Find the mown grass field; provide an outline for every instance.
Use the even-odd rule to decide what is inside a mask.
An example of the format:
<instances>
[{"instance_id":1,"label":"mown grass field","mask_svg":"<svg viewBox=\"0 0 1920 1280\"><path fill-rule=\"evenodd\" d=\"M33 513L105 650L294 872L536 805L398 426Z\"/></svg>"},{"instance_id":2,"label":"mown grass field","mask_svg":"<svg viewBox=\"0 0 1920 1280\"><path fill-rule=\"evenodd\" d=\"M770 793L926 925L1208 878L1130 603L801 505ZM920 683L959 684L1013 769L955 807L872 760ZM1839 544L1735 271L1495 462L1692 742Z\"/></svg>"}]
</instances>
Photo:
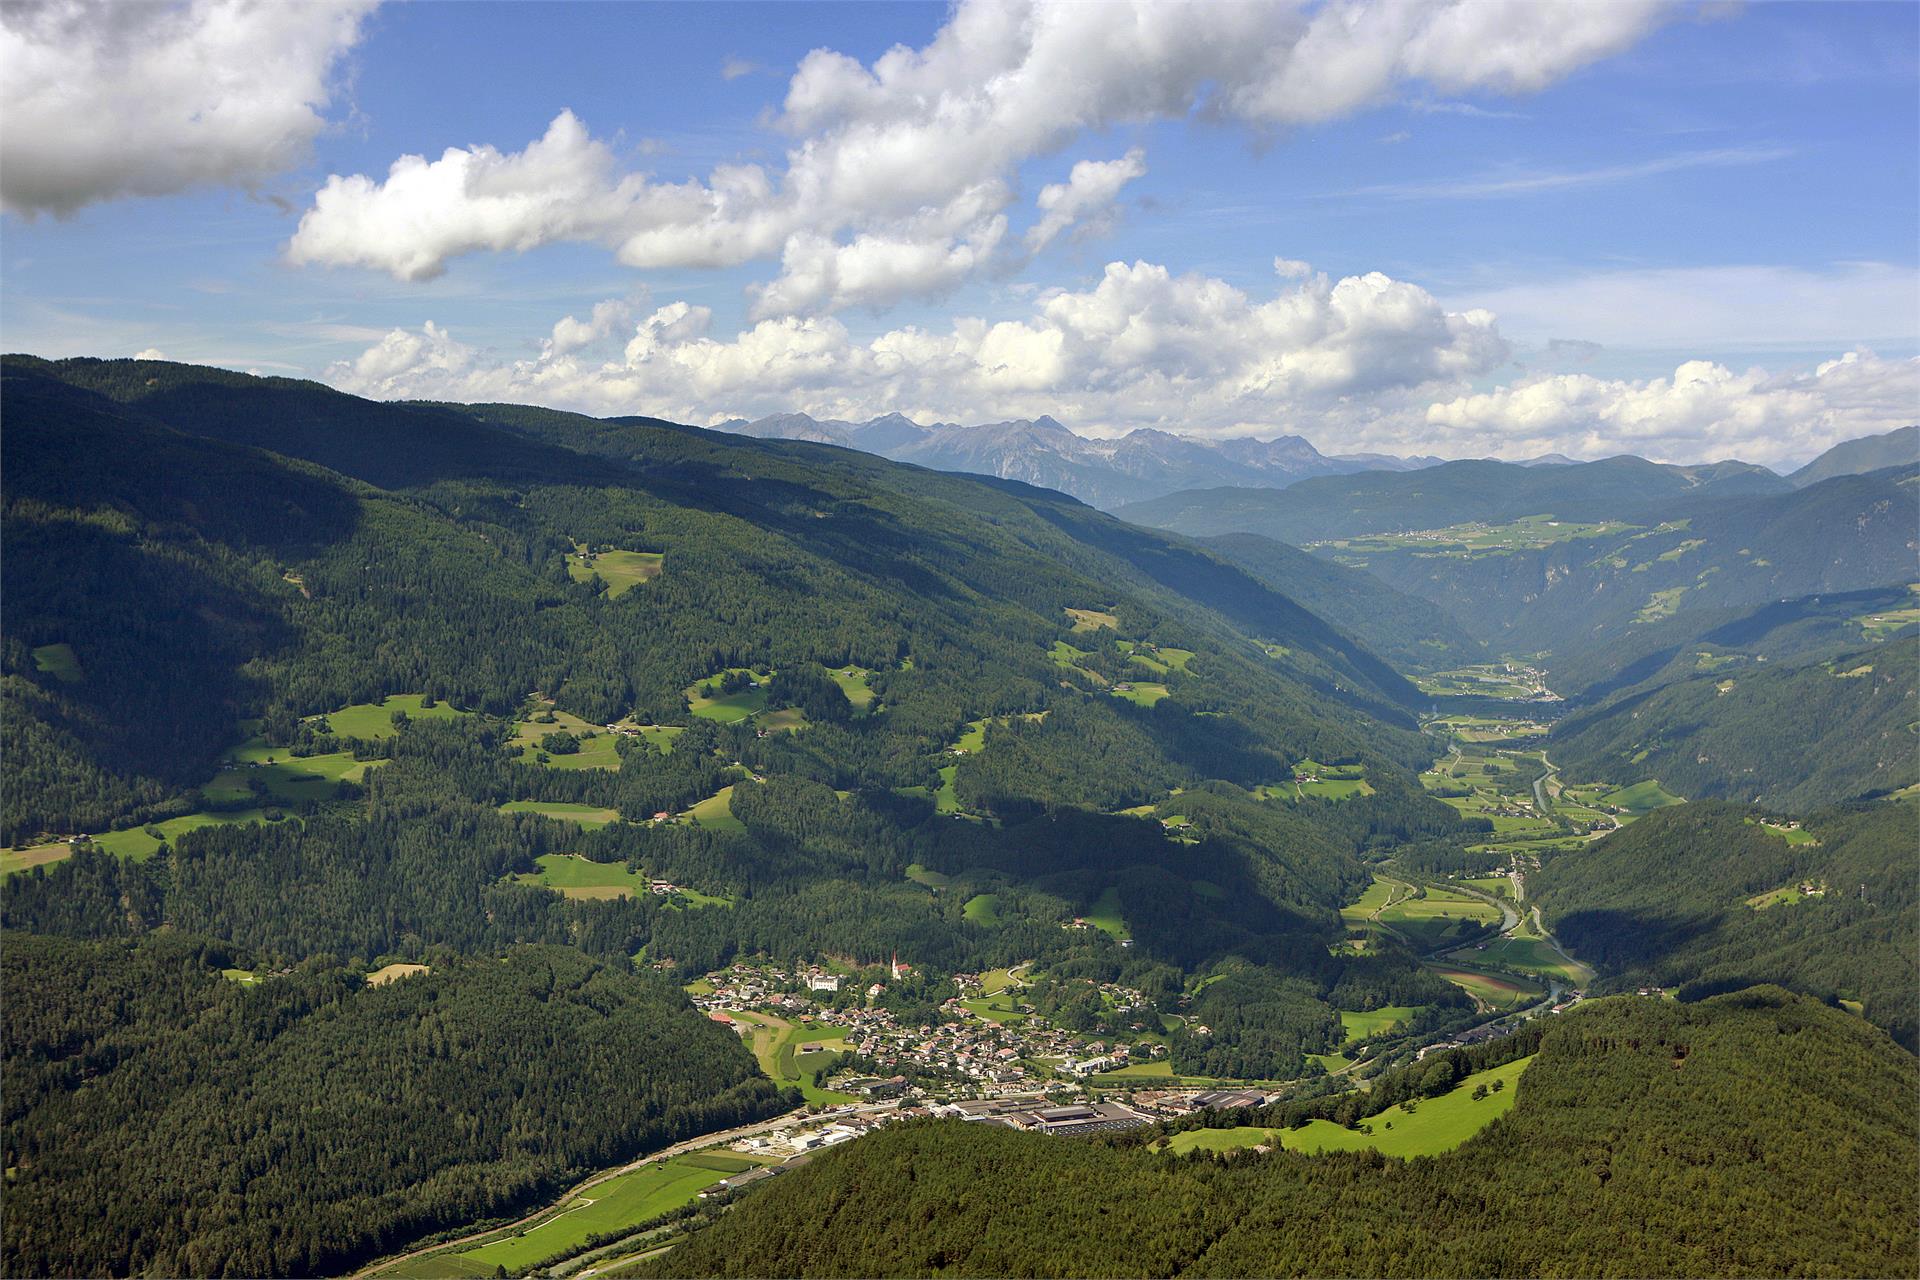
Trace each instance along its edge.
<instances>
[{"instance_id":1,"label":"mown grass field","mask_svg":"<svg viewBox=\"0 0 1920 1280\"><path fill-rule=\"evenodd\" d=\"M1118 621L1116 614L1104 611L1069 607L1064 610L1072 620L1071 632L1084 633L1096 631L1103 628L1117 629Z\"/></svg>"},{"instance_id":2,"label":"mown grass field","mask_svg":"<svg viewBox=\"0 0 1920 1280\"><path fill-rule=\"evenodd\" d=\"M730 804L734 787L730 785L723 788L713 796L699 802L686 811L685 816L701 826L710 830L740 832L746 829L744 824L730 812Z\"/></svg>"},{"instance_id":3,"label":"mown grass field","mask_svg":"<svg viewBox=\"0 0 1920 1280\"><path fill-rule=\"evenodd\" d=\"M1371 883L1358 899L1342 908L1341 915L1350 926L1366 923L1379 911L1400 897L1409 896L1412 892L1411 886L1399 881L1376 875Z\"/></svg>"},{"instance_id":4,"label":"mown grass field","mask_svg":"<svg viewBox=\"0 0 1920 1280\"><path fill-rule=\"evenodd\" d=\"M1418 1006L1384 1006L1370 1011L1340 1011L1339 1016L1346 1033L1344 1045L1350 1045L1382 1031L1391 1029L1407 1021L1418 1010Z\"/></svg>"},{"instance_id":5,"label":"mown grass field","mask_svg":"<svg viewBox=\"0 0 1920 1280\"><path fill-rule=\"evenodd\" d=\"M612 550L593 553L576 543L575 552L565 557L569 575L575 582L589 582L595 575L607 583L607 598L613 599L660 575L664 567L664 553Z\"/></svg>"},{"instance_id":6,"label":"mown grass field","mask_svg":"<svg viewBox=\"0 0 1920 1280\"><path fill-rule=\"evenodd\" d=\"M591 1237L643 1222L691 1202L700 1191L732 1173L752 1168L757 1162L738 1156L695 1153L644 1166L590 1187L562 1211L521 1233L451 1256L478 1266L481 1271L458 1273L488 1275L498 1266L514 1273L556 1253L582 1244Z\"/></svg>"},{"instance_id":7,"label":"mown grass field","mask_svg":"<svg viewBox=\"0 0 1920 1280\"><path fill-rule=\"evenodd\" d=\"M604 863L594 862L574 854L548 854L536 859L539 871L514 877L519 882L554 889L570 899L603 899L634 896L648 891L648 878L633 871L624 863Z\"/></svg>"},{"instance_id":8,"label":"mown grass field","mask_svg":"<svg viewBox=\"0 0 1920 1280\"><path fill-rule=\"evenodd\" d=\"M379 987L405 978L430 973L430 967L422 963L396 962L384 966L367 974L366 981L368 986Z\"/></svg>"},{"instance_id":9,"label":"mown grass field","mask_svg":"<svg viewBox=\"0 0 1920 1280\"><path fill-rule=\"evenodd\" d=\"M1401 1103L1361 1122L1362 1128L1348 1129L1324 1120L1313 1120L1300 1129L1281 1131L1281 1141L1288 1149L1314 1154L1329 1151L1373 1150L1385 1155L1405 1158L1434 1155L1453 1150L1512 1108L1521 1076L1533 1059L1529 1057L1467 1076L1449 1094L1421 1100L1410 1114ZM1488 1087L1489 1093L1476 1101L1472 1093L1480 1084ZM1491 1091L1495 1080L1503 1084L1498 1092Z\"/></svg>"},{"instance_id":10,"label":"mown grass field","mask_svg":"<svg viewBox=\"0 0 1920 1280\"><path fill-rule=\"evenodd\" d=\"M857 715L867 714L871 710L876 696L869 682L873 673L869 670L855 666L848 666L829 673L848 699Z\"/></svg>"},{"instance_id":11,"label":"mown grass field","mask_svg":"<svg viewBox=\"0 0 1920 1280\"><path fill-rule=\"evenodd\" d=\"M906 869L905 874L908 879L936 891L944 890L951 887L953 880L951 876L931 869L919 863L911 863Z\"/></svg>"},{"instance_id":12,"label":"mown grass field","mask_svg":"<svg viewBox=\"0 0 1920 1280\"><path fill-rule=\"evenodd\" d=\"M508 813L536 813L547 817L570 822L589 828L598 828L620 820L619 812L613 809L575 803L528 801L511 801L500 806L500 811Z\"/></svg>"},{"instance_id":13,"label":"mown grass field","mask_svg":"<svg viewBox=\"0 0 1920 1280\"><path fill-rule=\"evenodd\" d=\"M1541 938L1510 936L1490 941L1485 948L1449 957L1472 963L1483 963L1548 977L1556 977L1568 985L1583 989L1594 975L1588 967L1563 958Z\"/></svg>"},{"instance_id":14,"label":"mown grass field","mask_svg":"<svg viewBox=\"0 0 1920 1280\"><path fill-rule=\"evenodd\" d=\"M732 1014L736 1021L749 1025L751 1029L747 1043L766 1075L780 1085L798 1087L809 1103L835 1104L856 1101L851 1095L817 1087L811 1081L812 1063L801 1068L797 1046L834 1040L844 1047L843 1029L831 1026L798 1024L768 1013L752 1011L740 1011Z\"/></svg>"},{"instance_id":15,"label":"mown grass field","mask_svg":"<svg viewBox=\"0 0 1920 1280\"><path fill-rule=\"evenodd\" d=\"M236 804L254 794L251 783L259 783L271 798L288 803L333 798L339 781L360 782L370 770L387 764L384 760L360 761L346 751L295 757L284 747L270 746L258 736L243 743L229 754L227 765L201 790L208 804Z\"/></svg>"},{"instance_id":16,"label":"mown grass field","mask_svg":"<svg viewBox=\"0 0 1920 1280\"><path fill-rule=\"evenodd\" d=\"M373 740L390 738L399 732L391 719L396 712L402 712L410 719L455 719L468 714L441 701L430 707L425 707L423 694L389 695L382 703L355 704L326 714L324 718L336 736Z\"/></svg>"},{"instance_id":17,"label":"mown grass field","mask_svg":"<svg viewBox=\"0 0 1920 1280\"><path fill-rule=\"evenodd\" d=\"M1136 681L1114 685L1110 691L1113 696L1126 700L1143 707L1150 707L1168 696L1169 691L1166 684Z\"/></svg>"}]
</instances>

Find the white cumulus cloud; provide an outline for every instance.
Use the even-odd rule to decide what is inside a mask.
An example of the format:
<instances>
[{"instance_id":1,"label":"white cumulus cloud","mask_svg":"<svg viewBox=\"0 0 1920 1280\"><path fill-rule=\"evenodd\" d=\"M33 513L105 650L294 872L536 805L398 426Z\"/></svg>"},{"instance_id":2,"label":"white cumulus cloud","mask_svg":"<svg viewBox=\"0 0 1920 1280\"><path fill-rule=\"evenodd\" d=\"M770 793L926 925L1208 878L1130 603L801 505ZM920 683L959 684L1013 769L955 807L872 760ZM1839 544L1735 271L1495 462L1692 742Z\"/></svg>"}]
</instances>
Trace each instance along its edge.
<instances>
[{"instance_id":1,"label":"white cumulus cloud","mask_svg":"<svg viewBox=\"0 0 1920 1280\"><path fill-rule=\"evenodd\" d=\"M940 293L969 275L1017 263L1016 245L1033 253L1078 221L1101 218L1125 183L1145 172L1144 155L1075 163L1066 181L1045 187L1030 231L1009 241L1007 221L1022 164L1065 148L1087 131L1207 115L1262 127L1320 122L1393 98L1414 83L1445 91L1528 92L1627 46L1658 22L1661 9L1646 0L1583 6L1479 0L1332 0L1310 8L1285 0L1209 3L1196 0L963 0L925 48L894 47L869 65L826 48L809 53L794 72L775 125L792 139L782 166L724 165L700 180L663 185L621 167L569 112L557 118L545 137L512 154L482 143L395 161L385 179L336 175L327 180L288 249L293 262L371 267L410 281L431 278L462 253L523 251L554 242L605 243L633 268L732 266L779 257L782 275L757 289L755 315L830 310Z\"/></svg>"},{"instance_id":2,"label":"white cumulus cloud","mask_svg":"<svg viewBox=\"0 0 1920 1280\"><path fill-rule=\"evenodd\" d=\"M67 216L91 203L123 197L168 195L206 184L253 186L303 163L331 99L333 65L359 38L362 19L378 0L301 0L297 3L250 3L246 0L193 0L186 4L119 3L112 0L53 0L49 3L0 5L0 205L15 214Z\"/></svg>"},{"instance_id":3,"label":"white cumulus cloud","mask_svg":"<svg viewBox=\"0 0 1920 1280\"><path fill-rule=\"evenodd\" d=\"M1119 159L1108 161L1083 160L1074 165L1066 182L1046 185L1035 201L1044 216L1026 232L1026 243L1030 250L1037 251L1070 227L1107 212L1126 183L1145 175L1145 152L1136 146Z\"/></svg>"}]
</instances>

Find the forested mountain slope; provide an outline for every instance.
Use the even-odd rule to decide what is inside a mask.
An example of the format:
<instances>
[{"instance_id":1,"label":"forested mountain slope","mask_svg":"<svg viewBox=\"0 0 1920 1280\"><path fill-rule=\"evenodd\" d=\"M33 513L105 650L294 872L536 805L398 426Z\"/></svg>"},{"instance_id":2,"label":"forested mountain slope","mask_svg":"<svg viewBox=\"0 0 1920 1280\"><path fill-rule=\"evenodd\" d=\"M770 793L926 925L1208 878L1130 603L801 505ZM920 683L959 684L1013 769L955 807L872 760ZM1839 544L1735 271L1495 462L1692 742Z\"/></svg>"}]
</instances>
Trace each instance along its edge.
<instances>
[{"instance_id":1,"label":"forested mountain slope","mask_svg":"<svg viewBox=\"0 0 1920 1280\"><path fill-rule=\"evenodd\" d=\"M1916 849L1920 849L1920 806L1908 800L1819 812L1790 835L1762 824L1763 812L1725 803L1693 803L1658 811L1574 855L1556 858L1528 882L1554 932L1579 955L1603 967L1608 989L1653 985L1681 988L1683 996L1769 981L1824 997L1860 1000L1866 1014L1911 1050L1920 1049L1920 992L1912 981L1920 966L1920 895L1916 891Z\"/></svg>"},{"instance_id":2,"label":"forested mountain slope","mask_svg":"<svg viewBox=\"0 0 1920 1280\"><path fill-rule=\"evenodd\" d=\"M1558 466L1538 466L1482 460L1450 462L1412 472L1365 472L1358 475L1308 478L1283 490L1224 488L1196 490L1116 508L1121 518L1201 537L1247 531L1297 545L1331 539L1444 528L1468 522L1499 523L1546 512L1568 521L1619 518L1622 512L1682 497L1749 495L1783 492L1792 486L1765 469L1737 462L1679 467L1623 456L1597 462Z\"/></svg>"},{"instance_id":3,"label":"forested mountain slope","mask_svg":"<svg viewBox=\"0 0 1920 1280\"><path fill-rule=\"evenodd\" d=\"M1888 793L1920 781L1920 633L1910 626L1874 647L1846 646L1825 656L1770 663L1716 650L1684 654L1668 682L1616 697L1595 708L1576 710L1555 725L1552 737L1555 759L1575 778L1652 776L1687 797L1729 797L1792 813L1859 796Z\"/></svg>"},{"instance_id":4,"label":"forested mountain slope","mask_svg":"<svg viewBox=\"0 0 1920 1280\"><path fill-rule=\"evenodd\" d=\"M571 948L525 948L500 960L436 957L431 971L373 987L326 959L250 987L220 976L236 950L181 934L100 944L11 934L4 944L7 1182L2 1245L9 1275L319 1275L340 1273L425 1232L548 1194L604 1164L699 1133L773 1114L788 1107L732 1033L692 1014L675 987L596 964Z\"/></svg>"},{"instance_id":5,"label":"forested mountain slope","mask_svg":"<svg viewBox=\"0 0 1920 1280\"><path fill-rule=\"evenodd\" d=\"M1685 1005L1625 997L1555 1020L1519 1085L1514 1109L1453 1153L1407 1162L1366 1153L1167 1157L1133 1142L1102 1146L949 1121L904 1126L827 1154L737 1206L699 1237L651 1264L651 1274L684 1276L1397 1275L1411 1276L1912 1274L1920 1261L1915 1226L1920 1200L1912 1137L1919 1115L1915 1059L1854 1016L1769 987Z\"/></svg>"},{"instance_id":6,"label":"forested mountain slope","mask_svg":"<svg viewBox=\"0 0 1920 1280\"><path fill-rule=\"evenodd\" d=\"M1461 666L1486 659L1485 645L1468 634L1445 608L1394 589L1369 574L1257 534L1228 534L1202 540L1205 546L1238 564L1263 582L1351 634L1403 669L1418 671Z\"/></svg>"},{"instance_id":7,"label":"forested mountain slope","mask_svg":"<svg viewBox=\"0 0 1920 1280\"><path fill-rule=\"evenodd\" d=\"M1362 644L1198 546L1122 524L1068 498L1013 483L943 475L821 446L750 440L644 420L605 421L512 406L383 406L320 389L151 362L8 361L4 388L7 539L6 588L7 835L148 825L163 852L146 862L82 853L13 879L3 909L11 927L100 938L184 928L291 960L568 941L602 957L640 952L691 976L745 953L903 958L937 972L1066 957L1157 992L1179 992L1182 971L1232 959L1286 998L1272 1025L1246 1028L1254 1049L1179 1043L1176 1056L1229 1051L1263 1074L1288 1073L1344 1037L1327 999L1336 988L1383 1004L1411 981L1433 1003L1459 998L1404 956L1335 956L1340 907L1368 883L1358 852L1459 830L1459 819L1414 782L1431 749L1411 728L1418 692ZM651 894L587 901L531 884L540 858L563 852L692 885L728 906L690 912ZM603 768L560 769L508 742L536 692L590 733L623 718L637 729ZM1366 773L1365 793L1337 800L1269 791L1304 760L1348 761ZM619 594L581 562L581 547L657 556L650 578ZM253 770L280 752L288 770L325 757L342 770L267 796ZM462 714L389 728L377 700L419 694ZM1136 945L1067 925L1111 894ZM692 712L725 679L759 711L722 718ZM366 704L383 732L370 738L315 716ZM600 818L584 827L508 808L576 805ZM997 923L962 916L968 891L1003 895ZM916 864L958 878L943 896L906 877ZM223 753L251 733L254 765L224 768Z\"/></svg>"}]
</instances>

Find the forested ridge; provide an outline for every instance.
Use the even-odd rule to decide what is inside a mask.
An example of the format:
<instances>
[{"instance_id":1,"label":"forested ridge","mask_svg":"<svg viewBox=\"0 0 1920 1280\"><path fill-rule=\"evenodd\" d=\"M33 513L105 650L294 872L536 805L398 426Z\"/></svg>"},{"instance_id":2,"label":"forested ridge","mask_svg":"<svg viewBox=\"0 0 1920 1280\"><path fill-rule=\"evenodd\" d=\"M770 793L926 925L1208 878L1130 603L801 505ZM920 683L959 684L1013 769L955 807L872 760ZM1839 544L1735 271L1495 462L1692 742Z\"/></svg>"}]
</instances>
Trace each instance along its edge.
<instances>
[{"instance_id":1,"label":"forested ridge","mask_svg":"<svg viewBox=\"0 0 1920 1280\"><path fill-rule=\"evenodd\" d=\"M900 1127L828 1154L743 1203L691 1242L651 1263L649 1274L678 1276L1113 1275L1759 1275L1906 1276L1919 1265L1920 1166L1911 1139L1919 1118L1915 1059L1851 1015L1766 987L1686 1005L1623 996L1554 1021L1519 1084L1515 1107L1453 1153L1407 1161L1371 1154L1161 1155L1141 1137L1081 1143L950 1121Z\"/></svg>"},{"instance_id":2,"label":"forested ridge","mask_svg":"<svg viewBox=\"0 0 1920 1280\"><path fill-rule=\"evenodd\" d=\"M593 1170L692 1135L770 1115L789 1106L730 1032L685 1012L685 998L673 987L596 963L569 947L521 948L494 960L435 952L431 971L373 987L334 961L319 957L269 981L243 986L220 976L240 952L184 933L100 944L9 933L0 952L7 987L5 1262L9 1275L310 1275L340 1272L434 1229L522 1209Z\"/></svg>"},{"instance_id":3,"label":"forested ridge","mask_svg":"<svg viewBox=\"0 0 1920 1280\"><path fill-rule=\"evenodd\" d=\"M1576 778L1652 776L1684 795L1726 797L1792 813L1861 796L1889 793L1920 781L1920 633L1912 627L1870 648L1854 644L1782 664L1727 661L1569 715L1555 726L1552 743L1556 760Z\"/></svg>"},{"instance_id":4,"label":"forested ridge","mask_svg":"<svg viewBox=\"0 0 1920 1280\"><path fill-rule=\"evenodd\" d=\"M1915 888L1920 846L1920 803L1860 805L1816 813L1803 824L1814 843L1792 843L1763 824L1765 812L1727 803L1695 803L1656 812L1573 857L1554 858L1530 883L1551 928L1578 954L1604 967L1606 989L1651 985L1677 988L1684 998L1772 982L1828 999L1851 998L1911 1052L1920 1049L1920 892ZM1815 897L1756 908L1753 898L1806 883L1821 890Z\"/></svg>"}]
</instances>

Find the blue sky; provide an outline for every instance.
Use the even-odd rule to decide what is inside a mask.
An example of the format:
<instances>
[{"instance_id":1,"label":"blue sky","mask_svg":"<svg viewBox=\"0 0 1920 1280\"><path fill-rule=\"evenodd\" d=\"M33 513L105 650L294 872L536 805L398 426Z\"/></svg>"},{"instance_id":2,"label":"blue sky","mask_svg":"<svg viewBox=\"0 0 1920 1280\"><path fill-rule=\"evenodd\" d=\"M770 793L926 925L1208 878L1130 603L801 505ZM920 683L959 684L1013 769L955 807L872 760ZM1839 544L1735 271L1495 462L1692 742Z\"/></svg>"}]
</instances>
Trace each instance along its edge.
<instances>
[{"instance_id":1,"label":"blue sky","mask_svg":"<svg viewBox=\"0 0 1920 1280\"><path fill-rule=\"evenodd\" d=\"M5 116L0 116L0 334L11 351L178 358L322 378L365 395L524 400L703 421L788 409L981 421L1048 412L1094 435L1146 426L1205 435L1302 433L1325 447L1518 456L1544 451L1793 462L1841 439L1917 417L1920 5L1768 4L1731 8L1473 3L1056 7L1045 5L316 4L262 11L203 0L166 13L73 3L49 19L4 11ZM1059 184L1060 230L1037 243L1049 184ZM387 178L406 154L434 165L414 187ZM231 86L195 64L239 70Z\"/></svg>"}]
</instances>

